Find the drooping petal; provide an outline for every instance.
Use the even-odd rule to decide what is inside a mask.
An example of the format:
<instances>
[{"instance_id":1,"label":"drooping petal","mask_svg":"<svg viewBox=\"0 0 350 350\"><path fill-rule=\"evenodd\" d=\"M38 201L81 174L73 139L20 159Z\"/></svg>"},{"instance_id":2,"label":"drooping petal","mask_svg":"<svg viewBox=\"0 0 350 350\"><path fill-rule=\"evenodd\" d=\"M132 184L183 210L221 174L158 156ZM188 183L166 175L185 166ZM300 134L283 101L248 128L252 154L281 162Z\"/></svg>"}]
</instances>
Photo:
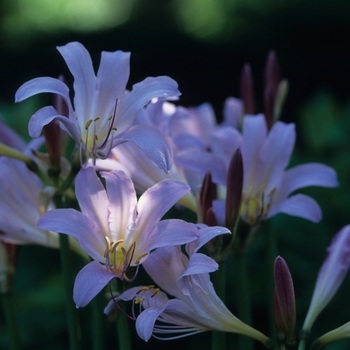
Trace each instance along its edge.
<instances>
[{"instance_id":1,"label":"drooping petal","mask_svg":"<svg viewBox=\"0 0 350 350\"><path fill-rule=\"evenodd\" d=\"M80 170L77 176L75 185L76 187L76 194L82 213L102 229L103 233L108 236L109 229L108 228L108 197L101 181L98 177L93 167L89 167Z\"/></svg>"},{"instance_id":2,"label":"drooping petal","mask_svg":"<svg viewBox=\"0 0 350 350\"><path fill-rule=\"evenodd\" d=\"M334 169L323 164L315 163L309 163L307 164L299 165L294 167L290 169L285 172L283 182L281 186L283 193L286 197L291 193L297 189L310 186L335 187L339 185L337 178L337 175Z\"/></svg>"},{"instance_id":3,"label":"drooping petal","mask_svg":"<svg viewBox=\"0 0 350 350\"><path fill-rule=\"evenodd\" d=\"M173 152L171 147L165 137L157 130L151 127L144 125L136 125L126 131L118 136L115 141L114 145L120 144L126 142L131 142L138 146L142 150L152 163L161 168L164 172L168 173L173 163Z\"/></svg>"},{"instance_id":4,"label":"drooping petal","mask_svg":"<svg viewBox=\"0 0 350 350\"><path fill-rule=\"evenodd\" d=\"M42 229L63 233L71 236L77 239L84 250L94 259L101 261L103 261L103 256L105 244L104 237L98 226L81 213L73 209L56 209L47 212L41 216L38 222L38 227Z\"/></svg>"},{"instance_id":5,"label":"drooping petal","mask_svg":"<svg viewBox=\"0 0 350 350\"><path fill-rule=\"evenodd\" d=\"M144 193L139 199L137 206L137 211L139 215L137 219L137 228L140 232L144 232L147 227L153 229L154 225L158 222L169 209L190 190L189 186L179 181L171 179L166 179L155 185L146 191Z\"/></svg>"},{"instance_id":6,"label":"drooping petal","mask_svg":"<svg viewBox=\"0 0 350 350\"><path fill-rule=\"evenodd\" d=\"M158 249L150 254L149 258L143 263L145 269L155 283L163 290L171 295L183 300L187 300L177 285L176 280L182 275L186 268L189 259L182 253L180 247L173 247L167 246Z\"/></svg>"},{"instance_id":7,"label":"drooping petal","mask_svg":"<svg viewBox=\"0 0 350 350\"><path fill-rule=\"evenodd\" d=\"M140 236L138 242L138 250L142 250L144 252L148 252L156 248L167 246L181 245L197 239L198 237L198 231L195 225L178 219L171 219L167 220L164 220L157 223L154 229L148 235L144 231Z\"/></svg>"},{"instance_id":8,"label":"drooping petal","mask_svg":"<svg viewBox=\"0 0 350 350\"><path fill-rule=\"evenodd\" d=\"M217 262L211 258L204 254L200 253L195 254L190 257L187 267L185 271L181 277L205 273L210 273L215 271L218 270L219 266Z\"/></svg>"},{"instance_id":9,"label":"drooping petal","mask_svg":"<svg viewBox=\"0 0 350 350\"><path fill-rule=\"evenodd\" d=\"M320 207L315 200L308 196L302 194L298 194L288 198L284 201L278 205L273 205L268 213L268 217L275 215L280 212L290 215L304 218L313 222L319 222L322 218L322 211Z\"/></svg>"},{"instance_id":10,"label":"drooping petal","mask_svg":"<svg viewBox=\"0 0 350 350\"><path fill-rule=\"evenodd\" d=\"M56 94L62 97L65 102L66 103L70 113L72 112L72 108L69 96L69 89L65 83L58 79L53 78L49 77L39 77L41 78L36 78L29 81L23 84L17 91L15 95L15 102L20 102L34 95L41 93L51 93Z\"/></svg>"},{"instance_id":11,"label":"drooping petal","mask_svg":"<svg viewBox=\"0 0 350 350\"><path fill-rule=\"evenodd\" d=\"M147 342L151 337L152 336L156 320L161 315L164 310L166 306L166 304L161 307L156 308L152 307L145 310L137 317L136 324L136 330L140 338L146 341Z\"/></svg>"},{"instance_id":12,"label":"drooping petal","mask_svg":"<svg viewBox=\"0 0 350 350\"><path fill-rule=\"evenodd\" d=\"M207 243L212 239L217 236L223 234L229 234L231 233L227 228L218 226L211 226L209 227L205 227L198 230L198 239L194 241L187 244L186 247L186 252L187 252L189 256L191 256L198 251L201 247Z\"/></svg>"},{"instance_id":13,"label":"drooping petal","mask_svg":"<svg viewBox=\"0 0 350 350\"><path fill-rule=\"evenodd\" d=\"M169 98L179 96L178 84L172 79L166 76L161 76L157 77L151 77L147 78L141 82L134 85L132 91L124 95L119 104L117 112L118 114L119 124L118 128L122 131L131 124L138 110L143 107L154 98Z\"/></svg>"},{"instance_id":14,"label":"drooping petal","mask_svg":"<svg viewBox=\"0 0 350 350\"><path fill-rule=\"evenodd\" d=\"M75 281L73 293L73 298L75 303L77 307L83 307L87 305L116 275L96 261L92 261L83 268L78 274Z\"/></svg>"},{"instance_id":15,"label":"drooping petal","mask_svg":"<svg viewBox=\"0 0 350 350\"><path fill-rule=\"evenodd\" d=\"M303 330L310 331L315 319L332 298L338 289L344 278L350 266L350 225L347 225L339 231L333 239L331 245L327 248L328 254L319 272L315 288L310 306L303 326Z\"/></svg>"},{"instance_id":16,"label":"drooping petal","mask_svg":"<svg viewBox=\"0 0 350 350\"><path fill-rule=\"evenodd\" d=\"M94 98L95 87L96 79L90 55L84 46L77 42L72 42L57 48L64 59L68 67L74 78L74 108L76 113L79 117L78 120L81 130L89 119L91 119L91 102Z\"/></svg>"},{"instance_id":17,"label":"drooping petal","mask_svg":"<svg viewBox=\"0 0 350 350\"><path fill-rule=\"evenodd\" d=\"M74 140L78 143L80 142L80 132L76 124L66 117L59 115L57 111L51 106L47 106L40 109L32 116L29 122L28 127L29 135L34 138L36 138L40 136L43 127L48 124L55 119L63 123L67 130Z\"/></svg>"}]
</instances>

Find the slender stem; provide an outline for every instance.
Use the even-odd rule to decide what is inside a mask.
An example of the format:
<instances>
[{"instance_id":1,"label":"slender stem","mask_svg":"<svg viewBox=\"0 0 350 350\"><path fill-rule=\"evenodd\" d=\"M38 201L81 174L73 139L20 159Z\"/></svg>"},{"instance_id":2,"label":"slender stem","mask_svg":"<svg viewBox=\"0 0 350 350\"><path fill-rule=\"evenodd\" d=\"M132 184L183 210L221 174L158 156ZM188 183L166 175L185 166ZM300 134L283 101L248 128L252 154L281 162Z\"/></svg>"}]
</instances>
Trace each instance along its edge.
<instances>
[{"instance_id":1,"label":"slender stem","mask_svg":"<svg viewBox=\"0 0 350 350\"><path fill-rule=\"evenodd\" d=\"M118 316L117 323L116 322L117 327L118 339L119 350L132 350L132 346L131 341L129 326L127 317L126 317L121 311ZM120 307L124 308L123 307L122 304Z\"/></svg>"},{"instance_id":2,"label":"slender stem","mask_svg":"<svg viewBox=\"0 0 350 350\"><path fill-rule=\"evenodd\" d=\"M64 283L67 318L68 327L69 331L70 347L71 350L77 350L80 348L79 343L79 330L77 314L75 306L73 302L72 294L73 292L73 283L71 271L71 260L69 244L68 236L60 233L60 250L62 270L62 274Z\"/></svg>"},{"instance_id":3,"label":"slender stem","mask_svg":"<svg viewBox=\"0 0 350 350\"><path fill-rule=\"evenodd\" d=\"M268 310L267 313L269 321L270 335L272 338L276 338L276 329L274 319L274 304L273 300L274 296L274 262L277 256L277 250L275 236L272 230L267 230L264 232L265 244L265 250L266 254L265 259L266 292L266 297Z\"/></svg>"},{"instance_id":4,"label":"slender stem","mask_svg":"<svg viewBox=\"0 0 350 350\"><path fill-rule=\"evenodd\" d=\"M299 345L298 350L304 350L306 346L306 343L304 339L301 339Z\"/></svg>"},{"instance_id":5,"label":"slender stem","mask_svg":"<svg viewBox=\"0 0 350 350\"><path fill-rule=\"evenodd\" d=\"M217 294L225 304L226 294L226 261L224 261L219 264L219 269L212 275L213 277L213 282L215 290ZM224 350L226 347L226 333L217 331L213 331L212 334L212 350Z\"/></svg>"},{"instance_id":6,"label":"slender stem","mask_svg":"<svg viewBox=\"0 0 350 350\"><path fill-rule=\"evenodd\" d=\"M252 325L252 318L251 303L249 285L245 255L242 253L235 254L236 277L237 297L237 305L238 315L239 319L249 325ZM240 336L239 341L239 348L243 350L249 350L253 349L253 343L252 339L244 336Z\"/></svg>"},{"instance_id":7,"label":"slender stem","mask_svg":"<svg viewBox=\"0 0 350 350\"><path fill-rule=\"evenodd\" d=\"M92 308L92 312L93 320L92 324L93 344L93 350L101 350L105 349L104 338L105 340L105 335L104 331L105 327L105 318L103 313L103 309L101 305L101 295L97 295L91 302Z\"/></svg>"},{"instance_id":8,"label":"slender stem","mask_svg":"<svg viewBox=\"0 0 350 350\"><path fill-rule=\"evenodd\" d=\"M20 341L17 323L15 315L13 297L12 292L8 292L6 293L1 293L1 297L3 305L6 321L9 333L11 346L11 350L19 350L20 348Z\"/></svg>"}]
</instances>

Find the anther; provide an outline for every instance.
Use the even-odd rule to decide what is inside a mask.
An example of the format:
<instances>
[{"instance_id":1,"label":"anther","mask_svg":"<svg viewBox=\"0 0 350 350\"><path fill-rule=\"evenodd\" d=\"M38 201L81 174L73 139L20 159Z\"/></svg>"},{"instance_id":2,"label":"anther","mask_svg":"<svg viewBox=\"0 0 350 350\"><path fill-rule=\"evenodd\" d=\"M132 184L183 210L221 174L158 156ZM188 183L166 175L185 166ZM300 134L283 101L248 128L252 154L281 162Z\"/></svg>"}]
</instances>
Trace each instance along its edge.
<instances>
[{"instance_id":1,"label":"anther","mask_svg":"<svg viewBox=\"0 0 350 350\"><path fill-rule=\"evenodd\" d=\"M93 120L91 119L89 120L88 120L85 126L86 131L87 130L91 124Z\"/></svg>"},{"instance_id":2,"label":"anther","mask_svg":"<svg viewBox=\"0 0 350 350\"><path fill-rule=\"evenodd\" d=\"M135 262L135 264L139 264L142 259L148 255L148 253L145 253L141 254Z\"/></svg>"},{"instance_id":3,"label":"anther","mask_svg":"<svg viewBox=\"0 0 350 350\"><path fill-rule=\"evenodd\" d=\"M159 288L155 288L153 292L152 293L151 298L152 298L157 294L159 294L157 293L161 290Z\"/></svg>"},{"instance_id":4,"label":"anther","mask_svg":"<svg viewBox=\"0 0 350 350\"><path fill-rule=\"evenodd\" d=\"M137 298L139 299L135 299L134 302L136 304L142 303L145 299L143 298Z\"/></svg>"}]
</instances>

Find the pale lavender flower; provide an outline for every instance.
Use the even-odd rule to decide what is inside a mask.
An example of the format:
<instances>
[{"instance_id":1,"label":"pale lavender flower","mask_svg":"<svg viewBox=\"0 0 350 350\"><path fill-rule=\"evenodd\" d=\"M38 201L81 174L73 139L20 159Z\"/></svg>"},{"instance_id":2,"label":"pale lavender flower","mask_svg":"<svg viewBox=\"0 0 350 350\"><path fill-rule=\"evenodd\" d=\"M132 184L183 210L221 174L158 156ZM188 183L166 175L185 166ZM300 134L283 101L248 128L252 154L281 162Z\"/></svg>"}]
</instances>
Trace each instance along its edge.
<instances>
[{"instance_id":1,"label":"pale lavender flower","mask_svg":"<svg viewBox=\"0 0 350 350\"><path fill-rule=\"evenodd\" d=\"M290 195L296 190L308 186L337 187L338 183L336 173L333 169L325 165L317 163L310 163L297 166L286 170L295 144L295 125L281 122L276 122L268 132L265 117L261 115L252 116L246 115L243 120L242 134L235 129L228 127L222 128L213 133L212 146L212 153L199 151L181 159L175 160L184 167L204 176L209 167L212 173L214 182L226 186L228 180L227 175L229 164L233 153L239 148L241 149L243 164L243 188L241 210L240 214L242 219L252 226L279 213L283 213L304 218L314 222L320 221L322 217L321 209L314 199L304 194ZM223 200L214 203L214 210L220 223L224 223L225 204ZM215 162L205 155L215 156Z\"/></svg>"},{"instance_id":2,"label":"pale lavender flower","mask_svg":"<svg viewBox=\"0 0 350 350\"><path fill-rule=\"evenodd\" d=\"M186 245L186 256L179 246L159 248L150 255L144 266L148 274L159 287L151 286L135 287L123 293L117 298L111 301L105 309L105 313L109 313L119 300L133 300L134 307L139 304L141 313L136 318L136 328L139 335L143 340L148 341L152 336L163 339L171 339L187 335L191 335L210 330L237 333L251 337L264 343L269 339L263 334L242 322L231 313L217 295L210 280L209 273L217 270L218 264L212 259L198 251L202 245L218 235L230 233L227 229L220 227L204 227L199 230L199 239ZM174 297L170 300L160 289Z\"/></svg>"},{"instance_id":3,"label":"pale lavender flower","mask_svg":"<svg viewBox=\"0 0 350 350\"><path fill-rule=\"evenodd\" d=\"M138 110L144 106L153 98L173 98L180 94L175 81L165 76L153 78L148 78L134 86L131 92L126 91L126 86L129 76L129 63L130 53L120 51L110 52L102 52L101 60L97 75L95 74L90 56L84 46L77 42L72 42L58 48L74 78L74 106L71 102L68 88L61 80L48 77L36 78L25 83L17 90L15 98L17 103L31 96L41 93L52 93L62 96L68 107L69 113L68 117L59 114L53 107L49 106L42 108L33 115L29 123L29 132L32 137L39 137L43 127L55 119L61 122L80 148L81 157L84 162L90 157L95 161L97 157L104 158L108 156L110 149L119 144L129 141L134 143L145 151L149 159L167 172L172 163L172 154L163 137L160 133L149 127L143 126L130 127Z\"/></svg>"},{"instance_id":4,"label":"pale lavender flower","mask_svg":"<svg viewBox=\"0 0 350 350\"><path fill-rule=\"evenodd\" d=\"M320 313L333 297L343 280L350 266L350 225L347 225L339 231L333 239L331 245L327 248L328 254L319 272L314 291L307 315L303 325L303 331L309 332L315 320Z\"/></svg>"},{"instance_id":5,"label":"pale lavender flower","mask_svg":"<svg viewBox=\"0 0 350 350\"><path fill-rule=\"evenodd\" d=\"M164 214L183 196L189 191L189 186L174 180L165 180L148 189L137 201L135 190L131 179L121 171L106 172L101 174L105 180L106 190L92 166L80 171L76 179L76 196L82 212L72 209L58 209L48 212L39 219L38 227L64 233L74 237L78 240L81 246L90 256L93 260L80 271L75 282L73 297L77 306L82 307L91 301L113 277L129 280L134 278L127 275L129 267L136 267L135 277L139 265L145 261L152 250L158 247L188 243L197 238L197 231L196 226L177 219L159 221Z\"/></svg>"},{"instance_id":6,"label":"pale lavender flower","mask_svg":"<svg viewBox=\"0 0 350 350\"><path fill-rule=\"evenodd\" d=\"M7 243L14 244L38 244L57 248L59 245L57 233L44 230L37 228L37 221L42 214L49 208L54 207L51 201L52 189L46 187L38 177L32 172L27 167L22 161L3 156L0 156L0 180L1 184L0 207L0 240ZM29 158L32 154L32 150L36 150L43 142L39 139L32 141L28 146L18 134L0 120L0 142L22 152L24 156Z\"/></svg>"},{"instance_id":7,"label":"pale lavender flower","mask_svg":"<svg viewBox=\"0 0 350 350\"><path fill-rule=\"evenodd\" d=\"M136 189L139 193L143 193L146 189L163 180L169 178L175 179L189 185L193 189L180 199L179 203L197 213L197 205L195 197L195 193L202 180L200 176L194 175L187 172L180 166L174 162L167 174L146 158L144 152L134 144L129 142L113 148L109 158L105 160L98 160L96 164L99 169L106 170L113 170L111 169L123 170L133 181ZM209 106L203 106L197 112L193 109L190 111L182 107L177 107L171 103L157 100L151 103L139 111L134 124L147 125L156 129L164 135L176 158L178 147L184 147L183 142L192 147L198 147L205 150L205 145L201 140L197 138L199 134L197 127L206 135L210 132L204 132L205 128L210 129L206 124L213 125L210 121L214 117L210 112ZM201 123L199 115L203 117ZM198 126L202 123L203 127Z\"/></svg>"}]
</instances>

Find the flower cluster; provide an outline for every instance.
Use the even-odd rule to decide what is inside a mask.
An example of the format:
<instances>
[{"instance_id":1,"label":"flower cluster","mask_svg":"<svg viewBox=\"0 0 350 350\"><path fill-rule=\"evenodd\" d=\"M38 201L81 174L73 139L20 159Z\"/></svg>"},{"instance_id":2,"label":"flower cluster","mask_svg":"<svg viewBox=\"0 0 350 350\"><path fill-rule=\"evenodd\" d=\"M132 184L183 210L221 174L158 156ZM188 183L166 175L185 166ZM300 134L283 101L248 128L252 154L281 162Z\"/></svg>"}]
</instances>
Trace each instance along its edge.
<instances>
[{"instance_id":1,"label":"flower cluster","mask_svg":"<svg viewBox=\"0 0 350 350\"><path fill-rule=\"evenodd\" d=\"M296 138L295 125L278 121L286 91L286 82L279 80L277 59L270 53L266 70L266 94L264 114L256 114L249 66L244 67L242 78L242 100L230 97L225 101L223 122L219 123L210 104L186 108L174 102L180 95L177 83L167 76L149 77L127 90L130 53L120 51L102 52L100 65L96 74L89 54L82 44L73 42L58 48L74 79L73 101L68 87L63 80L49 77L35 78L23 84L16 93L16 103L37 94L52 93L56 99L52 106L43 107L31 116L28 127L30 136L34 138L28 145L1 121L0 128L0 156L2 188L0 196L0 238L3 245L36 244L64 250L67 236L73 249L85 258L85 265L76 276L72 297L77 308L84 307L109 285L106 314L110 315L125 309L121 302L131 302L131 311L124 311L135 323L138 335L146 342L152 337L167 340L208 331L240 334L258 341L268 348L275 348L275 342L252 326L248 304L244 305L247 294L244 290L247 276L243 276L241 267L234 283L243 288L242 299L233 307L225 301L226 275L217 275L224 269L243 264L242 258L264 222L279 213L300 217L317 223L323 218L321 208L312 197L294 192L307 186L337 187L338 183L336 172L329 166L317 163L301 164L288 169ZM329 249L329 255L320 271L315 290L302 330L300 349L305 345L315 319L333 296L343 279L350 263L349 236L350 230L348 226L339 232ZM284 259L277 257L275 264L274 312L280 349L295 348L297 341L294 290L292 278ZM348 324L316 340L314 348L349 334ZM13 268L3 248L1 274L13 276ZM140 274L149 279L151 284L135 285ZM65 146L67 135L75 141L74 149ZM186 209L195 219L183 220ZM9 285L2 277L0 288ZM47 153L42 153L43 143Z\"/></svg>"}]
</instances>

